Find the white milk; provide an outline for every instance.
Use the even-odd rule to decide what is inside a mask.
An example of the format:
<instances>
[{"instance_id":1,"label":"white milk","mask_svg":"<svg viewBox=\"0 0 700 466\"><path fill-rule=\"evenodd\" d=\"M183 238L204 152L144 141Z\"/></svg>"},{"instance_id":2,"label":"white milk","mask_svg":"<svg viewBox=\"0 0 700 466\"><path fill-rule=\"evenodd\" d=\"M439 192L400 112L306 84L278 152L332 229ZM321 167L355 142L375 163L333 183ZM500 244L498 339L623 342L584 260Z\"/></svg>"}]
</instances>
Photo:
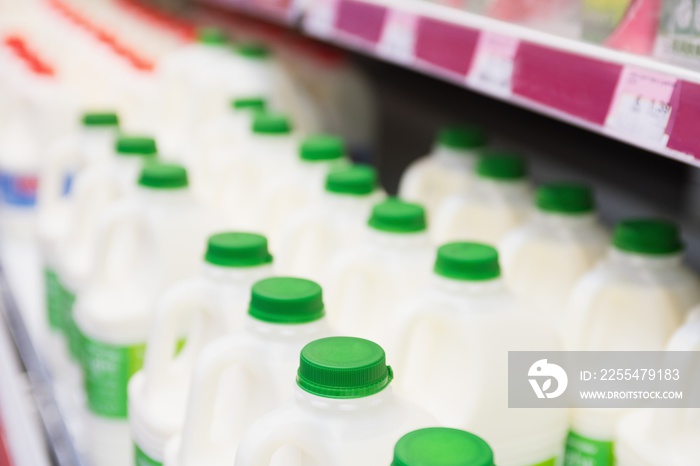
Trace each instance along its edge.
<instances>
[{"instance_id":1,"label":"white milk","mask_svg":"<svg viewBox=\"0 0 700 466\"><path fill-rule=\"evenodd\" d=\"M526 178L527 167L524 160L519 156L506 153L488 152L478 158L473 180L466 191L448 197L440 203L431 222L431 236L436 243L461 240L477 241L495 245L502 240L505 235L524 222L531 209L532 199L531 187Z\"/></svg>"},{"instance_id":2,"label":"white milk","mask_svg":"<svg viewBox=\"0 0 700 466\"><path fill-rule=\"evenodd\" d=\"M167 445L165 464L172 466L199 465L206 464L210 466L232 464L240 438L254 420L291 399L294 391L293 380L300 350L309 342L329 335L320 285L308 280L286 277L275 277L260 281L253 286L248 317L243 331L220 339L208 345L197 361L182 435Z\"/></svg>"},{"instance_id":3,"label":"white milk","mask_svg":"<svg viewBox=\"0 0 700 466\"><path fill-rule=\"evenodd\" d=\"M278 234L276 264L280 273L313 279L325 287L328 276L328 267L334 254L358 243L362 238L372 206L379 201L383 194L377 187L377 173L371 166L356 165L350 167L336 169L327 174L324 193L316 203L299 212L295 217L287 220L281 227Z\"/></svg>"},{"instance_id":4,"label":"white milk","mask_svg":"<svg viewBox=\"0 0 700 466\"><path fill-rule=\"evenodd\" d=\"M329 171L333 168L339 168L349 163L345 158L346 152L343 140L337 137L328 135L318 135L305 138L299 146L296 159L289 169L266 182L266 188L260 193L261 229L271 236L273 247L277 246L277 240L276 233L287 219L295 217L300 210L318 200L323 192L324 182Z\"/></svg>"},{"instance_id":5,"label":"white milk","mask_svg":"<svg viewBox=\"0 0 700 466\"><path fill-rule=\"evenodd\" d=\"M576 184L554 183L540 186L536 192L535 211L526 223L505 237L499 248L505 281L523 302L560 329L563 324L566 307L572 290L578 279L591 268L603 253L608 240L607 233L599 223L594 210L593 194L588 187Z\"/></svg>"},{"instance_id":6,"label":"white milk","mask_svg":"<svg viewBox=\"0 0 700 466\"><path fill-rule=\"evenodd\" d=\"M472 127L462 127L456 126L443 128L440 132L437 143L430 154L413 162L402 176L399 188L399 197L411 201L423 204L429 213L433 213L440 203L449 196L464 191L472 180L471 173L476 160L477 151L486 145L486 136L482 130Z\"/></svg>"},{"instance_id":7,"label":"white milk","mask_svg":"<svg viewBox=\"0 0 700 466\"><path fill-rule=\"evenodd\" d=\"M227 224L236 229L258 230L262 222L262 214L259 202L268 182L276 179L278 175L286 173L293 165L298 147L296 139L293 134L291 122L284 115L257 113L254 118L252 132L246 144L239 147L220 171L218 179L211 181L217 185L222 205L222 214Z\"/></svg>"},{"instance_id":8,"label":"white milk","mask_svg":"<svg viewBox=\"0 0 700 466\"><path fill-rule=\"evenodd\" d=\"M336 466L385 466L391 463L394 445L405 432L436 424L435 420L425 411L396 397L389 386L393 375L391 368L386 365L385 354L380 346L370 341L352 337L331 337L310 342L301 352L295 397L286 406L261 417L250 428L241 440L235 460L235 466L309 466L313 465Z\"/></svg>"},{"instance_id":9,"label":"white milk","mask_svg":"<svg viewBox=\"0 0 700 466\"><path fill-rule=\"evenodd\" d=\"M156 462L163 462L166 442L180 431L185 415L186 402L195 359L201 350L212 340L227 333L239 331L242 327L252 285L259 280L272 274L272 257L268 252L266 239L260 235L248 233L221 233L210 236L200 276L173 284L159 298L155 317L148 340L143 369L134 375L129 382L129 419L136 451ZM176 350L184 334L186 343L182 352L176 356Z\"/></svg>"},{"instance_id":10,"label":"white milk","mask_svg":"<svg viewBox=\"0 0 700 466\"><path fill-rule=\"evenodd\" d=\"M144 167L139 178L139 186L129 198L110 207L101 218L89 282L78 294L74 310L74 320L81 338L82 360L85 372L85 385L90 415L88 419L89 457L93 465L128 465L132 459L131 442L127 420L127 384L130 376L141 368L145 344L154 313L157 298L165 286L193 274L203 254L210 223L205 211L192 199L187 187L187 174L184 168L176 165L152 163Z\"/></svg>"},{"instance_id":11,"label":"white milk","mask_svg":"<svg viewBox=\"0 0 700 466\"><path fill-rule=\"evenodd\" d=\"M682 264L683 245L678 230L674 224L659 220L624 220L615 227L611 249L603 260L580 280L572 294L567 316L566 344L573 350L616 351L662 351L673 333L684 320L691 306L700 299L700 280ZM573 457L595 456L599 451L612 451L616 424L624 411L609 409L578 409L573 412L571 432L566 452Z\"/></svg>"},{"instance_id":12,"label":"white milk","mask_svg":"<svg viewBox=\"0 0 700 466\"><path fill-rule=\"evenodd\" d=\"M555 351L561 348L554 328L526 311L506 288L501 278L497 251L492 247L478 243L449 243L439 248L431 286L424 292L407 298L397 311L394 340L397 389L410 400L427 409L444 425L467 430L481 436L493 448L497 464L507 466L555 464L562 452L568 428L568 412L560 409L508 409L508 351Z\"/></svg>"},{"instance_id":13,"label":"white milk","mask_svg":"<svg viewBox=\"0 0 700 466\"><path fill-rule=\"evenodd\" d=\"M211 205L218 205L216 183L212 181L219 179L221 170L225 167L232 154L236 154L238 148L247 144L247 139L251 133L254 115L266 110L266 100L261 97L245 97L232 100L230 108L227 112L204 123L195 136L195 144L198 149L198 155L192 162L192 186L198 196Z\"/></svg>"},{"instance_id":14,"label":"white milk","mask_svg":"<svg viewBox=\"0 0 700 466\"><path fill-rule=\"evenodd\" d=\"M397 302L409 291L421 288L428 278L433 253L426 230L425 212L422 206L392 198L373 206L363 242L335 255L328 274L329 318L334 327L345 334L356 335L386 344L390 319Z\"/></svg>"},{"instance_id":15,"label":"white milk","mask_svg":"<svg viewBox=\"0 0 700 466\"><path fill-rule=\"evenodd\" d=\"M417 430L407 433L397 443L394 450L394 459L391 466L494 466L494 457L492 449L483 439L471 433L457 429L441 427L432 427Z\"/></svg>"},{"instance_id":16,"label":"white milk","mask_svg":"<svg viewBox=\"0 0 700 466\"><path fill-rule=\"evenodd\" d=\"M624 416L617 425L616 433L617 439L615 446L616 466L682 466L696 464L700 455L700 417L697 409L687 408L658 408L636 410ZM700 351L700 321L689 319L687 323L675 332L666 348L669 351ZM695 371L695 379L686 382L685 386L697 389L700 379Z\"/></svg>"}]
</instances>

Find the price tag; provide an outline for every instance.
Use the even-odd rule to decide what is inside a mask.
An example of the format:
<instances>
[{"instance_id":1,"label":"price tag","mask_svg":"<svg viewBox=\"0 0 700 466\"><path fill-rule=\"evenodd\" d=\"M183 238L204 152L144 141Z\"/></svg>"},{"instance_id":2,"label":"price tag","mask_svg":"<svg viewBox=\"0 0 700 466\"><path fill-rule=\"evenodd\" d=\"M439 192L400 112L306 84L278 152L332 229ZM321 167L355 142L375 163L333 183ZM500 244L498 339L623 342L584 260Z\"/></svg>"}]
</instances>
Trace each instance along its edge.
<instances>
[{"instance_id":1,"label":"price tag","mask_svg":"<svg viewBox=\"0 0 700 466\"><path fill-rule=\"evenodd\" d=\"M381 57L404 64L408 64L414 61L414 50L418 20L417 16L407 12L394 10L390 10L384 25L381 37L376 51Z\"/></svg>"},{"instance_id":2,"label":"price tag","mask_svg":"<svg viewBox=\"0 0 700 466\"><path fill-rule=\"evenodd\" d=\"M621 74L610 111L606 120L606 127L620 134L631 135L638 139L650 144L665 146L668 140L666 130L672 110L671 99L676 82L675 78L662 74L649 71L626 67Z\"/></svg>"},{"instance_id":3,"label":"price tag","mask_svg":"<svg viewBox=\"0 0 700 466\"><path fill-rule=\"evenodd\" d=\"M334 34L334 29L339 0L313 0L307 10L305 22L306 30L311 34L321 38L331 38Z\"/></svg>"},{"instance_id":4,"label":"price tag","mask_svg":"<svg viewBox=\"0 0 700 466\"><path fill-rule=\"evenodd\" d=\"M509 37L489 32L481 32L478 42L474 60L467 78L467 84L475 88L500 96L507 97L511 95L512 89L512 78L514 66L514 60L519 44L519 40Z\"/></svg>"}]
</instances>

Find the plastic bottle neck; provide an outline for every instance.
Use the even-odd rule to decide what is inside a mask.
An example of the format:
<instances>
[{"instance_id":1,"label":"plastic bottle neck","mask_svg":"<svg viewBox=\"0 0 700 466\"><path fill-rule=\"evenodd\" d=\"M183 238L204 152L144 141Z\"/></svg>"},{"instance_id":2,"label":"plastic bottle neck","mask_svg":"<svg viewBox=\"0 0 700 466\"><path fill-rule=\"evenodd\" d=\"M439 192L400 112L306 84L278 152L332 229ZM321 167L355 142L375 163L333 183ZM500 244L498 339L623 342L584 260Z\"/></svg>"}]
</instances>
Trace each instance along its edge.
<instances>
[{"instance_id":1,"label":"plastic bottle neck","mask_svg":"<svg viewBox=\"0 0 700 466\"><path fill-rule=\"evenodd\" d=\"M283 342L290 342L294 341L305 342L312 341L326 335L328 330L328 325L326 319L324 318L311 322L300 324L286 324L265 322L246 315L246 319L245 328L248 333L262 340L269 340Z\"/></svg>"},{"instance_id":2,"label":"plastic bottle neck","mask_svg":"<svg viewBox=\"0 0 700 466\"><path fill-rule=\"evenodd\" d=\"M597 221L597 217L594 213L572 214L565 214L548 212L537 209L534 211L533 218L534 222L546 228L551 228L572 230L576 230L580 228L587 228L595 225Z\"/></svg>"},{"instance_id":3,"label":"plastic bottle neck","mask_svg":"<svg viewBox=\"0 0 700 466\"><path fill-rule=\"evenodd\" d=\"M271 135L251 133L251 142L253 146L254 157L266 156L270 156L274 157L285 154L293 154L296 146L296 142L294 138L291 134Z\"/></svg>"},{"instance_id":4,"label":"plastic bottle neck","mask_svg":"<svg viewBox=\"0 0 700 466\"><path fill-rule=\"evenodd\" d=\"M644 269L661 270L678 267L682 264L682 253L678 253L665 255L650 255L634 253L620 250L613 246L609 250L608 255L608 259L613 266L635 269Z\"/></svg>"},{"instance_id":5,"label":"plastic bottle neck","mask_svg":"<svg viewBox=\"0 0 700 466\"><path fill-rule=\"evenodd\" d=\"M412 233L395 233L382 231L368 227L367 237L369 242L374 245L383 249L400 250L406 250L421 249L429 247L430 243L427 231L416 232Z\"/></svg>"},{"instance_id":6,"label":"plastic bottle neck","mask_svg":"<svg viewBox=\"0 0 700 466\"><path fill-rule=\"evenodd\" d=\"M505 289L504 281L500 277L495 279L479 281L460 280L452 279L435 274L431 276L431 282L434 287L441 292L451 295L462 297L466 295L477 295L482 296L492 294L497 294L502 293Z\"/></svg>"},{"instance_id":7,"label":"plastic bottle neck","mask_svg":"<svg viewBox=\"0 0 700 466\"><path fill-rule=\"evenodd\" d=\"M367 412L376 410L378 406L390 402L393 398L393 394L392 387L390 386L380 392L369 396L358 398L343 399L327 398L312 394L296 386L295 395L295 400L302 408L317 412L322 416L324 412L330 414Z\"/></svg>"},{"instance_id":8,"label":"plastic bottle neck","mask_svg":"<svg viewBox=\"0 0 700 466\"><path fill-rule=\"evenodd\" d=\"M444 166L452 168L463 168L471 170L475 162L475 156L473 152L468 150L458 150L442 145L438 145L434 147L431 155L434 160Z\"/></svg>"},{"instance_id":9,"label":"plastic bottle neck","mask_svg":"<svg viewBox=\"0 0 700 466\"><path fill-rule=\"evenodd\" d=\"M202 275L206 278L216 282L221 282L229 284L238 284L242 285L251 284L261 279L272 275L272 268L271 264L265 264L249 267L227 267L219 266L206 262L202 263Z\"/></svg>"},{"instance_id":10,"label":"plastic bottle neck","mask_svg":"<svg viewBox=\"0 0 700 466\"><path fill-rule=\"evenodd\" d=\"M526 200L529 197L530 187L529 183L524 179L512 180L499 180L491 178L486 178L479 176L475 176L473 182L474 189L477 191L486 192L496 192L508 198L515 198L519 199L525 197Z\"/></svg>"}]
</instances>

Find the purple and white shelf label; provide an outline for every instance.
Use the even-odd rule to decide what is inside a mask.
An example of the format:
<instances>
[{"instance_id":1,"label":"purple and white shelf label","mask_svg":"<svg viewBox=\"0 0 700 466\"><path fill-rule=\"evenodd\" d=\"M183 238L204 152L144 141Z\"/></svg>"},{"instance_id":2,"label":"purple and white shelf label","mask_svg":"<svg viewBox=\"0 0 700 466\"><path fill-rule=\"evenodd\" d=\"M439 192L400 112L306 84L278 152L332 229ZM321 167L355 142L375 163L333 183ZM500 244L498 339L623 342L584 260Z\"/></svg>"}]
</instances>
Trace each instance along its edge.
<instances>
[{"instance_id":1,"label":"purple and white shelf label","mask_svg":"<svg viewBox=\"0 0 700 466\"><path fill-rule=\"evenodd\" d=\"M312 0L310 6L308 7L305 19L305 29L311 34L317 37L324 38L330 38L334 36L335 24L338 8L339 0Z\"/></svg>"},{"instance_id":2,"label":"purple and white shelf label","mask_svg":"<svg viewBox=\"0 0 700 466\"><path fill-rule=\"evenodd\" d=\"M486 31L480 34L473 63L467 79L467 84L476 89L502 97L509 97L512 92L512 79L514 67L514 61L520 40Z\"/></svg>"},{"instance_id":3,"label":"purple and white shelf label","mask_svg":"<svg viewBox=\"0 0 700 466\"><path fill-rule=\"evenodd\" d=\"M390 10L388 14L382 33L381 37L376 49L376 53L383 58L402 64L409 64L413 62L415 58L415 54L414 50L418 23L418 17L414 14L398 10Z\"/></svg>"},{"instance_id":4,"label":"purple and white shelf label","mask_svg":"<svg viewBox=\"0 0 700 466\"><path fill-rule=\"evenodd\" d=\"M671 100L677 79L663 74L650 71L626 67L620 77L606 122L606 127L613 132L625 136L631 136L647 144L664 147L669 139L666 131L672 111Z\"/></svg>"}]
</instances>

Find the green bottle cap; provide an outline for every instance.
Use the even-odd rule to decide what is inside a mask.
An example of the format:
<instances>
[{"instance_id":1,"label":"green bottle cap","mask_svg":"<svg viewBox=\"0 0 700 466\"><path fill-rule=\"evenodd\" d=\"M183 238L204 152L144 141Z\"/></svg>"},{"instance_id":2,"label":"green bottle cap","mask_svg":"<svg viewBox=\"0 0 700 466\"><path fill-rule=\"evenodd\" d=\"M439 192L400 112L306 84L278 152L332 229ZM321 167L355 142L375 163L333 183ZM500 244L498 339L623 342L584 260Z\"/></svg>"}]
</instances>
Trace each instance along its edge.
<instances>
[{"instance_id":1,"label":"green bottle cap","mask_svg":"<svg viewBox=\"0 0 700 466\"><path fill-rule=\"evenodd\" d=\"M254 133L268 135L287 135L291 133L292 127L290 120L284 115L264 113L259 113L255 115L252 129Z\"/></svg>"},{"instance_id":2,"label":"green bottle cap","mask_svg":"<svg viewBox=\"0 0 700 466\"><path fill-rule=\"evenodd\" d=\"M211 27L202 27L197 30L197 41L202 44L213 46L220 46L228 44L228 39L225 33L221 30L217 28Z\"/></svg>"},{"instance_id":3,"label":"green bottle cap","mask_svg":"<svg viewBox=\"0 0 700 466\"><path fill-rule=\"evenodd\" d=\"M239 98L231 100L231 107L236 110L265 111L267 104L266 99L261 97L246 97L244 98Z\"/></svg>"},{"instance_id":4,"label":"green bottle cap","mask_svg":"<svg viewBox=\"0 0 700 466\"><path fill-rule=\"evenodd\" d=\"M321 287L316 283L310 280L290 277L272 277L257 282L252 289L250 305L248 312L251 317L265 322L279 324L300 324L312 322L321 319L325 314Z\"/></svg>"},{"instance_id":5,"label":"green bottle cap","mask_svg":"<svg viewBox=\"0 0 700 466\"><path fill-rule=\"evenodd\" d=\"M301 144L299 150L299 156L302 160L310 162L336 160L345 157L345 148L343 140L339 137L328 135L318 135L306 138Z\"/></svg>"},{"instance_id":6,"label":"green bottle cap","mask_svg":"<svg viewBox=\"0 0 700 466\"><path fill-rule=\"evenodd\" d=\"M301 351L299 368L297 378L297 383L300 388L307 392L321 397L345 399L366 397L380 392L387 387L393 378L393 373L390 367L386 365L385 352L378 344L368 340L352 337L330 337L314 341L306 345Z\"/></svg>"},{"instance_id":7,"label":"green bottle cap","mask_svg":"<svg viewBox=\"0 0 700 466\"><path fill-rule=\"evenodd\" d=\"M476 166L476 172L479 177L498 180L511 181L523 179L527 173L527 165L523 157L513 153L486 151L478 159Z\"/></svg>"},{"instance_id":8,"label":"green bottle cap","mask_svg":"<svg viewBox=\"0 0 700 466\"><path fill-rule=\"evenodd\" d=\"M482 147L486 144L487 140L485 132L480 128L472 126L449 126L441 129L438 138L440 144L447 147L458 150L463 150L474 149Z\"/></svg>"},{"instance_id":9,"label":"green bottle cap","mask_svg":"<svg viewBox=\"0 0 700 466\"><path fill-rule=\"evenodd\" d=\"M497 249L491 246L479 243L469 242L454 242L445 244L438 249L437 257L434 268L434 272L439 275L450 279L466 281L482 281L495 279L501 276Z\"/></svg>"},{"instance_id":10,"label":"green bottle cap","mask_svg":"<svg viewBox=\"0 0 700 466\"><path fill-rule=\"evenodd\" d=\"M328 173L325 186L326 191L336 194L362 196L371 194L375 191L377 184L377 175L376 170L372 167L364 165L353 165L353 166L334 169Z\"/></svg>"},{"instance_id":11,"label":"green bottle cap","mask_svg":"<svg viewBox=\"0 0 700 466\"><path fill-rule=\"evenodd\" d=\"M115 152L119 155L130 156L155 157L157 153L157 146L155 140L149 137L131 136L121 136L117 138L115 145Z\"/></svg>"},{"instance_id":12,"label":"green bottle cap","mask_svg":"<svg viewBox=\"0 0 700 466\"><path fill-rule=\"evenodd\" d=\"M536 192L536 205L540 210L554 213L575 215L580 214L585 214L593 212L595 207L595 201L591 188L585 185L570 183L551 183L540 186Z\"/></svg>"},{"instance_id":13,"label":"green bottle cap","mask_svg":"<svg viewBox=\"0 0 700 466\"><path fill-rule=\"evenodd\" d=\"M266 59L270 56L270 52L269 48L264 45L255 43L250 43L246 44L243 44L236 47L236 52L241 56L251 59Z\"/></svg>"},{"instance_id":14,"label":"green bottle cap","mask_svg":"<svg viewBox=\"0 0 700 466\"><path fill-rule=\"evenodd\" d=\"M678 228L674 223L657 219L630 219L618 223L615 227L613 237L613 246L622 251L640 254L655 255L666 255L679 253L685 248Z\"/></svg>"},{"instance_id":15,"label":"green bottle cap","mask_svg":"<svg viewBox=\"0 0 700 466\"><path fill-rule=\"evenodd\" d=\"M155 162L147 164L142 168L138 183L140 186L151 189L176 189L188 187L188 177L186 169L182 165Z\"/></svg>"},{"instance_id":16,"label":"green bottle cap","mask_svg":"<svg viewBox=\"0 0 700 466\"><path fill-rule=\"evenodd\" d=\"M382 231L396 233L410 233L426 231L426 217L425 210L421 205L402 201L396 198L391 198L379 203L374 206L368 223L371 228Z\"/></svg>"},{"instance_id":17,"label":"green bottle cap","mask_svg":"<svg viewBox=\"0 0 700 466\"><path fill-rule=\"evenodd\" d=\"M473 434L461 430L441 427L434 427L417 430L404 435L396 444L394 452L394 459L391 466L494 466L494 457L492 449L484 440Z\"/></svg>"},{"instance_id":18,"label":"green bottle cap","mask_svg":"<svg viewBox=\"0 0 700 466\"><path fill-rule=\"evenodd\" d=\"M119 126L119 120L117 114L113 112L87 112L82 115L81 121L83 126L93 127L114 126Z\"/></svg>"},{"instance_id":19,"label":"green bottle cap","mask_svg":"<svg viewBox=\"0 0 700 466\"><path fill-rule=\"evenodd\" d=\"M272 262L272 257L268 250L268 244L265 237L258 234L238 232L226 232L213 235L209 237L205 257L205 261L211 264L224 267L249 267L267 264Z\"/></svg>"}]
</instances>

